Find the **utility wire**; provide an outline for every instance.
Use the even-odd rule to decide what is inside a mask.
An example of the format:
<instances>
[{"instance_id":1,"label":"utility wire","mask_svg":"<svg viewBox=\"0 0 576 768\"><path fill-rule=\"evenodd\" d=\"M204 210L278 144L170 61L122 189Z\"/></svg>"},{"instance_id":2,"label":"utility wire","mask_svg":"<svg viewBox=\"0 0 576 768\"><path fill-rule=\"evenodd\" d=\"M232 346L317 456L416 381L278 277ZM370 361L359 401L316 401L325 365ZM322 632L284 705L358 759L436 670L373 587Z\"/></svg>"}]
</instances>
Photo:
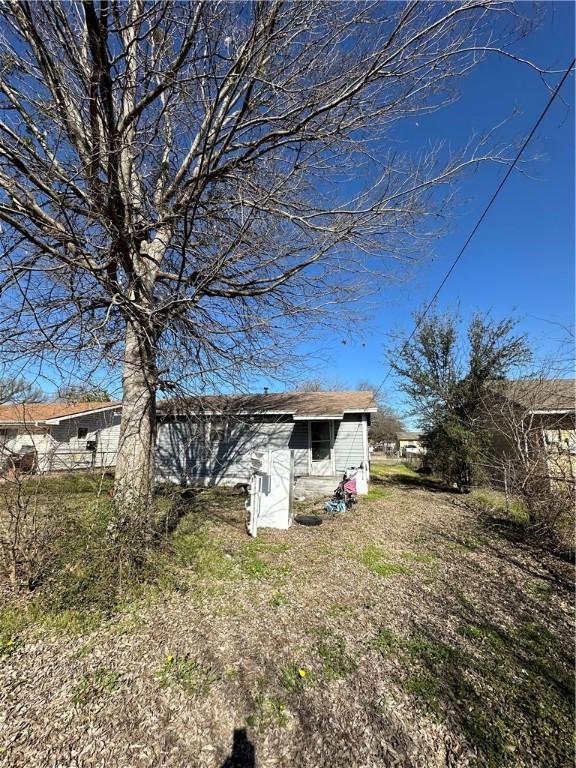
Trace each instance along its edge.
<instances>
[{"instance_id":1,"label":"utility wire","mask_svg":"<svg viewBox=\"0 0 576 768\"><path fill-rule=\"evenodd\" d=\"M574 58L561 79L527 137L524 141L512 163L482 213L475 226L451 265L434 294L426 306L409 336L402 346L399 354L401 355L410 343L446 282L457 265L480 226L515 167L524 151L536 132L576 62L576 58ZM375 394L379 394L392 372L390 366L388 372L377 390Z\"/></svg>"}]
</instances>

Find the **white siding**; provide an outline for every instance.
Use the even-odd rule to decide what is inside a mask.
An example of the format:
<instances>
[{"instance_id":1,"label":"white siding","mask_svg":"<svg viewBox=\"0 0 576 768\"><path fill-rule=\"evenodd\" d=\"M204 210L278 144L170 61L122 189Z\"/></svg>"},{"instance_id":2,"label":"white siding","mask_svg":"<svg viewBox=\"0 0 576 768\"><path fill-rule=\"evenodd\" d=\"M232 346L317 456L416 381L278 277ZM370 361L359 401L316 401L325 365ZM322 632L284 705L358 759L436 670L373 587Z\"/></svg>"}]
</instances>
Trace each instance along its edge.
<instances>
[{"instance_id":1,"label":"white siding","mask_svg":"<svg viewBox=\"0 0 576 768\"><path fill-rule=\"evenodd\" d=\"M345 415L344 420L335 422L335 440L334 445L335 465L335 469L337 473L343 472L346 468L359 466L361 462L365 460L365 434L362 423L362 415L351 414Z\"/></svg>"}]
</instances>

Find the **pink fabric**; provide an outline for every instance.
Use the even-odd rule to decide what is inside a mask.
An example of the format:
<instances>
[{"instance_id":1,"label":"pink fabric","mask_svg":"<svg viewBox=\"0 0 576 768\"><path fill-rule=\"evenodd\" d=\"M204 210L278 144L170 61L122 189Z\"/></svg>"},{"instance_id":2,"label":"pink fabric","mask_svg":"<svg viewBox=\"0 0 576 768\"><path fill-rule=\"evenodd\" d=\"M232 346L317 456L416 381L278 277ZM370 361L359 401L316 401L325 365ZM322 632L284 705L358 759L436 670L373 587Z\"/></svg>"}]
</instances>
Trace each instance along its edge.
<instances>
[{"instance_id":1,"label":"pink fabric","mask_svg":"<svg viewBox=\"0 0 576 768\"><path fill-rule=\"evenodd\" d=\"M357 490L356 485L356 480L355 478L348 481L344 484L344 488L347 492L352 494L356 494Z\"/></svg>"}]
</instances>

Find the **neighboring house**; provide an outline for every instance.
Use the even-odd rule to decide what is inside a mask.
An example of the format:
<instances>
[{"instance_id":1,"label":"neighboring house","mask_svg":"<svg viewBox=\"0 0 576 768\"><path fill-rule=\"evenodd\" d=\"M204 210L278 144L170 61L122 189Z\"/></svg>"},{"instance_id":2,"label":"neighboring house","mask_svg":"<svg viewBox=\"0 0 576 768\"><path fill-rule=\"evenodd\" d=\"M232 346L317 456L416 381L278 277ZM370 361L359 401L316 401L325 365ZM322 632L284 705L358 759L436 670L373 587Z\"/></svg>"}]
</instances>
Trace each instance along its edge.
<instances>
[{"instance_id":1,"label":"neighboring house","mask_svg":"<svg viewBox=\"0 0 576 768\"><path fill-rule=\"evenodd\" d=\"M426 449L424 447L422 441L425 433L420 432L399 432L396 436L396 452L398 456L405 457L426 454Z\"/></svg>"},{"instance_id":2,"label":"neighboring house","mask_svg":"<svg viewBox=\"0 0 576 768\"><path fill-rule=\"evenodd\" d=\"M368 429L371 414L377 411L373 392L303 392L229 396L215 396L160 402L158 406L158 424L156 450L156 471L158 480L183 483L226 483L247 482L250 476L250 456L255 451L289 448L294 451L294 467L297 493L326 492L333 490L345 469L369 464Z\"/></svg>"},{"instance_id":3,"label":"neighboring house","mask_svg":"<svg viewBox=\"0 0 576 768\"><path fill-rule=\"evenodd\" d=\"M0 460L4 465L8 459L27 454L35 454L37 471L61 471L111 466L115 465L119 434L121 410L121 402L83 402L79 403L46 403L6 404L0 406Z\"/></svg>"},{"instance_id":4,"label":"neighboring house","mask_svg":"<svg viewBox=\"0 0 576 768\"><path fill-rule=\"evenodd\" d=\"M486 406L494 436L493 443L495 455L515 457L520 456L526 460L539 460L550 478L576 478L576 381L567 379L531 380L526 379L492 383L491 388L491 398Z\"/></svg>"}]
</instances>

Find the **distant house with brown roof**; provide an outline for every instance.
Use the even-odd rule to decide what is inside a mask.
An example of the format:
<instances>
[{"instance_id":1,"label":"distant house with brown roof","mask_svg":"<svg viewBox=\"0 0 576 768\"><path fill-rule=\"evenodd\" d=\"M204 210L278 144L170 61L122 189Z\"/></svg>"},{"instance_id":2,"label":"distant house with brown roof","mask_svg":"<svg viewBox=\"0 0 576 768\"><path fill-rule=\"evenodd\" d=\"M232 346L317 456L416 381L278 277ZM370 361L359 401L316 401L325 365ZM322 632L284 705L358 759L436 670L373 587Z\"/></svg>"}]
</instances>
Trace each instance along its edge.
<instances>
[{"instance_id":1,"label":"distant house with brown roof","mask_svg":"<svg viewBox=\"0 0 576 768\"><path fill-rule=\"evenodd\" d=\"M157 478L161 480L184 483L225 483L246 482L250 476L250 458L254 451L289 449L293 451L297 492L328 492L334 488L343 470L369 463L368 430L371 414L377 411L373 392L301 392L227 396L208 396L159 402L156 453Z\"/></svg>"},{"instance_id":2,"label":"distant house with brown roof","mask_svg":"<svg viewBox=\"0 0 576 768\"><path fill-rule=\"evenodd\" d=\"M523 379L493 383L490 388L490 398L486 405L494 433L494 449L499 455L512 457L520 453L534 460L539 459L545 473L551 478L560 476L574 479L576 472L576 381L567 379Z\"/></svg>"},{"instance_id":3,"label":"distant house with brown roof","mask_svg":"<svg viewBox=\"0 0 576 768\"><path fill-rule=\"evenodd\" d=\"M545 444L560 444L564 449L576 451L575 433L576 403L576 381L569 379L520 379L501 382L494 382L490 388L496 402L500 402L514 411L515 415L525 421L529 420L535 429L541 430Z\"/></svg>"},{"instance_id":4,"label":"distant house with brown roof","mask_svg":"<svg viewBox=\"0 0 576 768\"><path fill-rule=\"evenodd\" d=\"M111 466L115 465L120 426L121 402L83 402L79 403L11 403L0 406L0 459L5 464L25 455L34 457L33 463L38 471L62 471Z\"/></svg>"}]
</instances>

